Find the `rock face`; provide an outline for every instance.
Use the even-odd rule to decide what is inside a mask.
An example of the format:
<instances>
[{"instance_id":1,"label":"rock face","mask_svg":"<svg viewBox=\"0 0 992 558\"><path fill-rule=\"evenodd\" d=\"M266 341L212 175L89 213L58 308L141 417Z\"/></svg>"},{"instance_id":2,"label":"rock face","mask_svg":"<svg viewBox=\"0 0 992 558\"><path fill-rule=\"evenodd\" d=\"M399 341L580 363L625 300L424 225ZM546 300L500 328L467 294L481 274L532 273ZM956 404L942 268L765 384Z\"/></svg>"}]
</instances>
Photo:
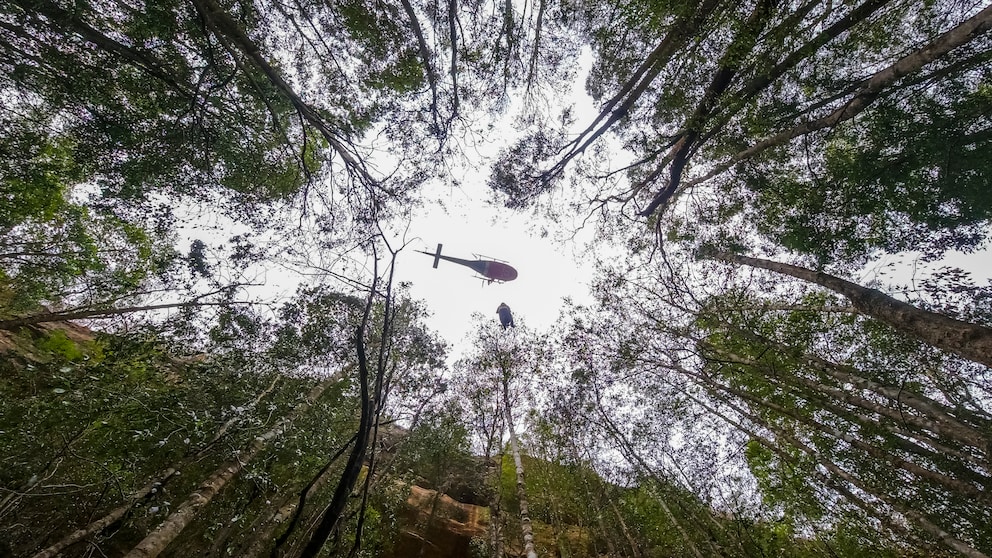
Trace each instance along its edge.
<instances>
[{"instance_id":1,"label":"rock face","mask_svg":"<svg viewBox=\"0 0 992 558\"><path fill-rule=\"evenodd\" d=\"M404 527L399 534L394 551L393 556L398 557L441 558L457 558L473 556L470 550L473 538L483 542L488 535L490 516L489 508L459 502L443 494L417 486L412 486L402 517Z\"/></svg>"}]
</instances>

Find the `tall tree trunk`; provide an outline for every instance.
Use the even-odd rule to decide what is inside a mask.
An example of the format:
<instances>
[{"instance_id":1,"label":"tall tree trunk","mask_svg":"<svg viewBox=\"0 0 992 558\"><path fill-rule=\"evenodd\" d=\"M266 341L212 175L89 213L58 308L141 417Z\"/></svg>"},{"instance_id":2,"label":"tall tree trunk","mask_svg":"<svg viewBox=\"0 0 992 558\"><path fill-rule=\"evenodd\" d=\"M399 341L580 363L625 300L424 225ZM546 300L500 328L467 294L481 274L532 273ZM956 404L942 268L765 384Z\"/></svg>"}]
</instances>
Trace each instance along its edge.
<instances>
[{"instance_id":1,"label":"tall tree trunk","mask_svg":"<svg viewBox=\"0 0 992 558\"><path fill-rule=\"evenodd\" d=\"M621 87L619 91L604 104L594 121L563 149L563 156L540 176L542 180L549 181L561 174L572 159L584 151L615 124L625 117L678 50L698 31L719 5L720 0L703 0L696 8L689 8L673 22L664 38Z\"/></svg>"},{"instance_id":2,"label":"tall tree trunk","mask_svg":"<svg viewBox=\"0 0 992 558\"><path fill-rule=\"evenodd\" d=\"M761 424L807 455L829 471L857 488L861 491L876 498L913 522L924 531L934 537L946 546L955 550L971 558L990 558L990 557L949 533L931 521L921 513L887 494L881 494L873 490L857 477L825 458L812 448L778 428L766 423Z\"/></svg>"},{"instance_id":3,"label":"tall tree trunk","mask_svg":"<svg viewBox=\"0 0 992 558\"><path fill-rule=\"evenodd\" d=\"M846 431L841 431L834 427L777 404L766 398L757 397L740 389L710 380L709 385L746 400L757 406L764 407L782 416L787 417L806 425L830 438L843 441L875 458L886 462L893 467L901 469L923 480L927 480L957 494L980 501L991 503L989 494L984 490L985 483L979 486L924 467L857 437Z\"/></svg>"},{"instance_id":4,"label":"tall tree trunk","mask_svg":"<svg viewBox=\"0 0 992 558\"><path fill-rule=\"evenodd\" d=\"M916 537L900 522L895 522L885 513L881 511L875 506L855 495L836 479L814 469L813 473L816 478L849 500L853 504L879 520L889 530L912 539ZM712 414L748 436L750 440L756 441L777 455L782 462L795 466L796 459L773 441L760 434L756 430L731 417L696 397L690 394L686 396ZM730 408L743 417L751 421L751 416L735 405L726 398L719 395L706 388L707 379L700 385L718 400L727 404Z\"/></svg>"},{"instance_id":5,"label":"tall tree trunk","mask_svg":"<svg viewBox=\"0 0 992 558\"><path fill-rule=\"evenodd\" d=\"M139 502L145 498L174 475L178 468L182 468L183 464L178 464L159 473L145 487L129 496L122 505L112 510L99 519L71 533L59 541L36 554L31 558L51 558L55 556L65 548L88 537L99 533L122 518ZM204 456L210 448L226 434L239 417L233 417L224 423L210 440L197 451L194 458L198 458ZM262 392L249 404L249 408L253 408L266 396L272 392L282 377L277 375L267 389Z\"/></svg>"},{"instance_id":6,"label":"tall tree trunk","mask_svg":"<svg viewBox=\"0 0 992 558\"><path fill-rule=\"evenodd\" d=\"M377 269L372 290L367 302L362 322L355 334L355 340L358 360L359 380L361 404L360 419L356 440L330 503L319 518L318 522L300 555L305 558L312 558L318 554L340 521L346 506L348 498L354 489L361 472L373 425L375 404L371 394L368 362L364 338L368 323L378 277ZM272 553L279 551L278 546Z\"/></svg>"},{"instance_id":7,"label":"tall tree trunk","mask_svg":"<svg viewBox=\"0 0 992 558\"><path fill-rule=\"evenodd\" d=\"M502 490L501 489L502 466L504 455L501 451L498 455L498 465L495 472L495 487L493 501L490 507L490 527L489 532L491 543L491 549L492 553L490 558L503 558Z\"/></svg>"},{"instance_id":8,"label":"tall tree trunk","mask_svg":"<svg viewBox=\"0 0 992 558\"><path fill-rule=\"evenodd\" d=\"M503 380L503 404L506 424L509 434L511 449L516 471L516 486L520 509L521 523L525 554L527 558L538 558L534 547L533 530L529 514L524 477L524 470L519 450L512 417L512 407L510 406L508 382Z\"/></svg>"},{"instance_id":9,"label":"tall tree trunk","mask_svg":"<svg viewBox=\"0 0 992 558\"><path fill-rule=\"evenodd\" d=\"M891 400L899 406L909 406L923 414L961 428L977 429L981 432L992 432L992 424L987 415L963 408L952 408L923 394L900 387L883 385L866 378L861 371L851 366L837 363L800 351L793 347L746 330L724 325L725 329L732 334L739 334L748 339L781 352L799 360L812 369L826 374L841 383L850 383L861 389L871 391L883 397Z\"/></svg>"},{"instance_id":10,"label":"tall tree trunk","mask_svg":"<svg viewBox=\"0 0 992 558\"><path fill-rule=\"evenodd\" d=\"M631 464L636 464L646 474L656 481L660 488L668 484L665 480L659 477L654 471L634 449L626 438L605 412L598 389L595 394L596 398L596 406L599 411L608 432L620 446L621 452ZM664 512L681 536L686 545L696 558L703 558L702 554L679 520L668 505L663 495L659 495L658 502ZM711 547L714 555L716 554L715 549Z\"/></svg>"},{"instance_id":11,"label":"tall tree trunk","mask_svg":"<svg viewBox=\"0 0 992 558\"><path fill-rule=\"evenodd\" d=\"M298 405L271 429L255 438L249 449L220 467L209 477L171 514L126 555L125 558L153 558L159 555L193 520L201 508L205 506L258 455L266 448L271 441L279 437L291 426L292 422L308 411L316 400L330 387L339 381L339 376L335 375L316 385Z\"/></svg>"},{"instance_id":12,"label":"tall tree trunk","mask_svg":"<svg viewBox=\"0 0 992 558\"><path fill-rule=\"evenodd\" d=\"M967 359L992 367L992 329L921 309L887 295L875 289L867 288L832 275L789 264L723 252L711 255L718 260L765 269L817 284L847 297L859 312L876 319L903 333L936 347L953 353ZM992 6L986 10L992 12Z\"/></svg>"},{"instance_id":13,"label":"tall tree trunk","mask_svg":"<svg viewBox=\"0 0 992 558\"><path fill-rule=\"evenodd\" d=\"M738 66L745 53L750 53L754 48L761 33L769 21L778 0L759 0L755 4L749 17L742 23L741 28L725 51L716 71L692 114L685 123L685 129L679 140L672 149L673 153L670 169L670 178L667 184L655 194L651 202L638 214L642 216L649 216L669 200L678 188L685 167L691 155L698 147L697 141L707 120L711 116L717 102L734 80L739 70ZM664 171L664 165L660 165L644 179L636 185L635 189L640 190L655 180Z\"/></svg>"},{"instance_id":14,"label":"tall tree trunk","mask_svg":"<svg viewBox=\"0 0 992 558\"><path fill-rule=\"evenodd\" d=\"M717 382L710 376L689 373L690 376L700 381L702 386L709 392L732 408L735 412L774 434L780 439L800 450L839 479L846 482L883 503L912 522L945 545L971 558L989 558L985 554L941 528L924 515L899 499L889 494L883 493L868 485L855 475L845 470L813 448L797 438L777 424L750 413L731 402L721 391L750 400L754 403L770 408L766 401L757 401L757 398L732 389ZM893 515L892 522L899 523L899 518ZM888 520L885 516L875 515L881 519ZM891 512L879 512L891 515Z\"/></svg>"},{"instance_id":15,"label":"tall tree trunk","mask_svg":"<svg viewBox=\"0 0 992 558\"><path fill-rule=\"evenodd\" d=\"M784 144L794 138L850 120L860 113L879 97L885 89L903 77L915 72L944 55L992 29L992 4L974 16L941 35L923 47L906 55L891 65L879 71L863 82L861 88L843 105L826 115L773 135L734 155L728 161L719 164L703 176L688 182L686 186L694 185L708 180L722 173L737 163L773 147Z\"/></svg>"},{"instance_id":16,"label":"tall tree trunk","mask_svg":"<svg viewBox=\"0 0 992 558\"><path fill-rule=\"evenodd\" d=\"M164 309L211 306L227 306L236 303L222 302L207 302L190 301L186 302L116 308L96 308L72 310L59 312L52 312L0 321L0 330L11 330L20 327L42 323L83 319L102 319L120 315Z\"/></svg>"},{"instance_id":17,"label":"tall tree trunk","mask_svg":"<svg viewBox=\"0 0 992 558\"><path fill-rule=\"evenodd\" d=\"M852 367L839 365L811 355L793 355L799 363L808 365L813 369L825 373L842 385L849 384L874 393L862 398L856 390L840 389L806 377L801 374L788 374L787 378L800 384L815 393L822 393L830 397L832 401L840 401L890 419L896 424L909 424L946 438L956 440L980 451L985 455L992 455L989 448L992 443L992 423L981 421L974 425L963 422L942 405L921 395L880 385L864 378ZM766 363L747 358L719 348L705 341L700 341L700 346L714 353L718 359L760 369L770 378L777 378L784 372ZM893 402L894 406L883 405L872 394ZM782 347L769 339L769 346ZM920 413L910 413L910 408ZM762 338L754 334L755 339Z\"/></svg>"},{"instance_id":18,"label":"tall tree trunk","mask_svg":"<svg viewBox=\"0 0 992 558\"><path fill-rule=\"evenodd\" d=\"M86 526L71 533L43 550L32 556L32 558L53 558L66 548L89 537L99 533L122 518L139 502L148 496L159 486L176 473L176 469L170 467L158 475L144 487L127 498L124 503L102 517Z\"/></svg>"}]
</instances>

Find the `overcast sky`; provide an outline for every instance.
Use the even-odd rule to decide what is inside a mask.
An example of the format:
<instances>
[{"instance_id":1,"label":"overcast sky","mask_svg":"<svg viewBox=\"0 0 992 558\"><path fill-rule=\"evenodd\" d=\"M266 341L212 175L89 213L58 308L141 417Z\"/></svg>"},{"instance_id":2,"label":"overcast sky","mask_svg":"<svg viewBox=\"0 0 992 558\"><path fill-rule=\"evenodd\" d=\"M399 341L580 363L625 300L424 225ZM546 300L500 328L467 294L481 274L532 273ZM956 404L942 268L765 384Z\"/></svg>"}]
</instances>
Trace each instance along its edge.
<instances>
[{"instance_id":1,"label":"overcast sky","mask_svg":"<svg viewBox=\"0 0 992 558\"><path fill-rule=\"evenodd\" d=\"M579 302L588 300L589 284L593 277L592 265L582 259L581 245L557 242L550 235L544 238L532 233L533 218L479 202L459 202L447 210L435 206L427 209L414 220L409 233L410 238L417 237L397 260L397 281L410 281L412 297L424 301L432 313L426 322L451 343L456 352L460 349L458 341L465 338L473 329L471 314L480 312L497 324L496 308L503 302L510 306L516 322L540 330L549 328L558 319L563 297L570 297ZM435 251L437 243L443 243L442 255L476 260L475 254L504 261L516 268L519 274L515 281L486 284L469 268L442 260L437 269L432 268L433 258L412 250Z\"/></svg>"}]
</instances>

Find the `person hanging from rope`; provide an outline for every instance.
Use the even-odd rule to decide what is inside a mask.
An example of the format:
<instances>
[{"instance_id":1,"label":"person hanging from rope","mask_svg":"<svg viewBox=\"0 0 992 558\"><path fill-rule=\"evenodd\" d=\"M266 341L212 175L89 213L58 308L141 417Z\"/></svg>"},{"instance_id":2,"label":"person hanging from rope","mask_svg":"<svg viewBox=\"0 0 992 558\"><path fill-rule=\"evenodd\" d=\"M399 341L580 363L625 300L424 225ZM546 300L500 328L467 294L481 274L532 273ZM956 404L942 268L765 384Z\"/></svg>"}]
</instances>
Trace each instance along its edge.
<instances>
[{"instance_id":1,"label":"person hanging from rope","mask_svg":"<svg viewBox=\"0 0 992 558\"><path fill-rule=\"evenodd\" d=\"M500 322L504 330L508 327L515 327L512 315L509 306L504 303L501 303L497 310L499 317Z\"/></svg>"}]
</instances>

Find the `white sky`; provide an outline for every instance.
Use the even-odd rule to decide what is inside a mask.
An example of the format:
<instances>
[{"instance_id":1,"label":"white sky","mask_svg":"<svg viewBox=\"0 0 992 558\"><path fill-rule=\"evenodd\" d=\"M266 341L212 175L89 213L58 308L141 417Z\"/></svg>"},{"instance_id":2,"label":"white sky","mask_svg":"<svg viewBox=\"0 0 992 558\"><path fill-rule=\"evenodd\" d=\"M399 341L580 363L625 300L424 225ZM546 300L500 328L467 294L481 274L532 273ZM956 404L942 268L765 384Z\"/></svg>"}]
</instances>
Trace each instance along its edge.
<instances>
[{"instance_id":1,"label":"white sky","mask_svg":"<svg viewBox=\"0 0 992 558\"><path fill-rule=\"evenodd\" d=\"M453 362L468 347L466 340L473 328L471 314L478 312L498 323L496 308L503 302L510 306L516 324L544 331L558 320L564 297L580 302L590 302L589 286L594 276L593 266L582 254L592 232L592 224L580 231L570 241L557 240L574 232L574 223L554 223L526 212L509 210L493 202L494 196L486 184L490 174L489 164L495 161L501 149L510 145L516 138L514 119L520 115L522 104L518 98L492 129L479 134L491 141L478 141L471 149L480 158L455 171L448 184L429 184L422 193L425 199L435 199L416 212L406 232L406 239L413 241L397 260L396 281L412 282L411 296L426 303L433 314L424 321L452 345L448 360ZM598 115L598 107L585 91L585 81L593 61L592 53L586 48L577 59L578 69L571 85L571 95L558 106L543 105L542 109L552 115L570 104L579 130ZM512 282L486 284L469 268L442 260L435 270L432 258L412 250L434 252L438 243L443 244L442 255L468 259L494 259L506 262L518 271L518 278ZM404 231L396 231L396 239L402 238Z\"/></svg>"},{"instance_id":2,"label":"white sky","mask_svg":"<svg viewBox=\"0 0 992 558\"><path fill-rule=\"evenodd\" d=\"M543 239L530 231L531 217L480 202L463 203L448 212L435 206L417 216L410 228L410 236L416 238L397 260L396 281L411 281L411 297L424 301L433 314L425 322L451 344L454 354L466 348L459 340L465 339L473 328L471 321L472 313L479 312L497 322L496 308L502 301L511 307L515 322L539 330L547 329L558 319L563 297L570 297L580 302L588 299L589 284L593 277L593 267L580 259L579 248L554 241L551 235ZM511 282L486 284L470 268L442 260L437 269L432 268L433 258L413 251L413 249L434 252L438 242L444 244L441 254L466 259L477 259L474 254L505 261L518 270L518 278ZM484 183L478 186L480 199L489 198Z\"/></svg>"}]
</instances>

